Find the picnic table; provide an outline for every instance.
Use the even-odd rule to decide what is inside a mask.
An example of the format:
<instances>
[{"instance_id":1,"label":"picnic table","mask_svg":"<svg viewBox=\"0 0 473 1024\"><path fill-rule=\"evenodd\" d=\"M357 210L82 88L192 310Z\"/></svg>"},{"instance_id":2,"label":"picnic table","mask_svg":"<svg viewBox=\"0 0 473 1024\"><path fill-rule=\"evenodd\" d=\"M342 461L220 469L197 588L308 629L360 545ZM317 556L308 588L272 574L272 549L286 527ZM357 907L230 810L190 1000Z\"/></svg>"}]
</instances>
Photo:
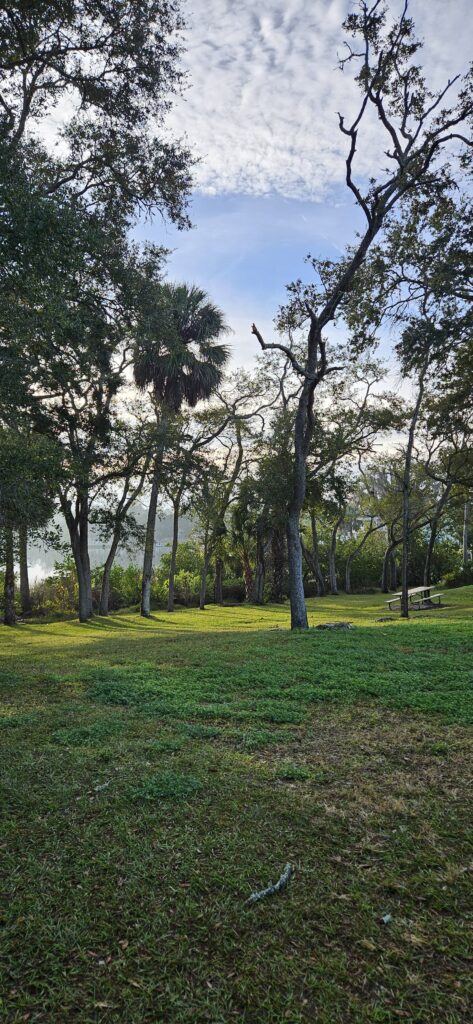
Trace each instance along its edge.
<instances>
[{"instance_id":1,"label":"picnic table","mask_svg":"<svg viewBox=\"0 0 473 1024\"><path fill-rule=\"evenodd\" d=\"M439 593L431 594L435 587L423 585L418 587L412 588L408 590L408 594L409 606L414 610L420 610L430 608L440 607L440 600L443 594ZM392 605L397 603L401 604L402 592L398 592L385 602L392 611Z\"/></svg>"}]
</instances>

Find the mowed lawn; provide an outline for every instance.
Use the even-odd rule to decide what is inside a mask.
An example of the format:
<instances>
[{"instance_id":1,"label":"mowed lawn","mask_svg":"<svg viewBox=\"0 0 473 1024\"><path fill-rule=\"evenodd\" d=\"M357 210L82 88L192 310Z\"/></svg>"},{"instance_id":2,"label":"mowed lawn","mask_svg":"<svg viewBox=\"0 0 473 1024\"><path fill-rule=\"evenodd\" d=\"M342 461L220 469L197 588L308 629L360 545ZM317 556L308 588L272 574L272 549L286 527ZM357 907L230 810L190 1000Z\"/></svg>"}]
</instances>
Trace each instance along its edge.
<instances>
[{"instance_id":1,"label":"mowed lawn","mask_svg":"<svg viewBox=\"0 0 473 1024\"><path fill-rule=\"evenodd\" d=\"M446 609L386 622L382 595L310 601L311 622L350 620L353 630L289 633L287 607L235 607L155 613L151 621L123 613L89 623L21 624L14 630L0 629L3 900L1 1022L160 1024L269 1024L397 1022L448 1024L471 1021L473 962L472 919L473 671L473 587L445 592ZM285 891L252 907L244 904L250 893L276 880L289 860L296 873Z\"/></svg>"}]
</instances>

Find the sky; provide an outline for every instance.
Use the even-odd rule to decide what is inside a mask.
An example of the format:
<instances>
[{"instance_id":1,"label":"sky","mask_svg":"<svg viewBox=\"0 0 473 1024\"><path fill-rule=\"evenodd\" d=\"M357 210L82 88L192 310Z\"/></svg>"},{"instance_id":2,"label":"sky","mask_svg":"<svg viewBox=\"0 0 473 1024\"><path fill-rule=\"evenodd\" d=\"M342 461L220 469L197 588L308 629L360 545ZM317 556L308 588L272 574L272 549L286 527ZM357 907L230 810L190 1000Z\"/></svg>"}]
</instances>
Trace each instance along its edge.
<instances>
[{"instance_id":1,"label":"sky","mask_svg":"<svg viewBox=\"0 0 473 1024\"><path fill-rule=\"evenodd\" d=\"M285 285L300 276L311 277L303 258L309 253L336 258L363 222L344 183L346 142L338 131L337 110L349 116L360 97L350 70L338 71L337 56L343 53L342 21L353 5L347 0L235 0L183 0L187 20L185 64L190 77L184 97L177 101L170 117L169 130L186 139L199 159L190 213L194 228L182 233L158 219L139 226L138 236L160 242L173 250L167 267L170 279L196 282L222 307L233 331L230 340L234 365L248 365L257 349L249 327L254 320L269 338L273 318L285 296ZM464 73L473 55L473 5L470 0L410 0L410 13L425 44L422 59L429 83L436 89L458 72ZM369 122L360 141L357 163L360 175L368 175L379 161L376 126ZM392 0L391 10L398 13L401 4Z\"/></svg>"}]
</instances>

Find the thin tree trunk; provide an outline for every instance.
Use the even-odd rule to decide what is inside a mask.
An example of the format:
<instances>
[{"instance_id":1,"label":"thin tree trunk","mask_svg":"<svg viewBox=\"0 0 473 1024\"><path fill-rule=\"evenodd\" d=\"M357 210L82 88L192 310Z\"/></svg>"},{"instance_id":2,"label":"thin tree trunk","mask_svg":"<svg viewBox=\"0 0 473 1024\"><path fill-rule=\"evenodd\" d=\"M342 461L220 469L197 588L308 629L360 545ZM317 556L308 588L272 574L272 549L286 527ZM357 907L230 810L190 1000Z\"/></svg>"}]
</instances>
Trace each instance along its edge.
<instances>
[{"instance_id":1,"label":"thin tree trunk","mask_svg":"<svg viewBox=\"0 0 473 1024\"><path fill-rule=\"evenodd\" d=\"M5 553L4 605L4 625L13 627L16 623L15 598L14 548L13 528L7 526L4 531Z\"/></svg>"},{"instance_id":2,"label":"thin tree trunk","mask_svg":"<svg viewBox=\"0 0 473 1024\"><path fill-rule=\"evenodd\" d=\"M141 598L140 614L144 617L150 617L151 611L151 589L154 549L159 483L157 467L156 466L153 476L147 520L144 550Z\"/></svg>"},{"instance_id":3,"label":"thin tree trunk","mask_svg":"<svg viewBox=\"0 0 473 1024\"><path fill-rule=\"evenodd\" d=\"M468 543L469 539L469 522L470 502L466 501L464 505L463 532L463 567L466 568L469 561L469 547Z\"/></svg>"},{"instance_id":4,"label":"thin tree trunk","mask_svg":"<svg viewBox=\"0 0 473 1024\"><path fill-rule=\"evenodd\" d=\"M284 590L285 546L285 539L284 534L280 527L276 526L273 531L271 542L272 572L272 577L271 600L277 602L282 602L284 595Z\"/></svg>"},{"instance_id":5,"label":"thin tree trunk","mask_svg":"<svg viewBox=\"0 0 473 1024\"><path fill-rule=\"evenodd\" d=\"M310 514L311 529L312 545L313 561L317 587L317 592L318 596L325 596L325 582L320 562L319 542L315 512L311 509Z\"/></svg>"},{"instance_id":6,"label":"thin tree trunk","mask_svg":"<svg viewBox=\"0 0 473 1024\"><path fill-rule=\"evenodd\" d=\"M32 611L29 581L28 566L28 532L26 526L21 526L19 530L19 551L20 573L20 589L21 609L22 615L30 615Z\"/></svg>"},{"instance_id":7,"label":"thin tree trunk","mask_svg":"<svg viewBox=\"0 0 473 1024\"><path fill-rule=\"evenodd\" d=\"M223 595L223 586L224 564L222 557L217 557L215 564L215 576L214 595L215 603L222 606L224 602Z\"/></svg>"},{"instance_id":8,"label":"thin tree trunk","mask_svg":"<svg viewBox=\"0 0 473 1024\"><path fill-rule=\"evenodd\" d=\"M105 562L103 571L99 607L99 614L106 617L109 613L110 585L110 580L111 572L119 543L119 535L115 535L112 542L109 553Z\"/></svg>"},{"instance_id":9,"label":"thin tree trunk","mask_svg":"<svg viewBox=\"0 0 473 1024\"><path fill-rule=\"evenodd\" d=\"M431 582L432 562L434 550L438 532L439 523L453 485L452 482L448 482L442 495L437 505L434 517L432 519L429 541L424 569L424 585L429 586Z\"/></svg>"},{"instance_id":10,"label":"thin tree trunk","mask_svg":"<svg viewBox=\"0 0 473 1024\"><path fill-rule=\"evenodd\" d=\"M390 554L389 562L390 576L390 587L392 590L396 590L398 585L398 568L396 558L396 553L395 548Z\"/></svg>"},{"instance_id":11,"label":"thin tree trunk","mask_svg":"<svg viewBox=\"0 0 473 1024\"><path fill-rule=\"evenodd\" d=\"M395 541L390 541L387 548L386 548L383 560L382 581L381 585L383 593L388 593L391 588L391 558L396 546Z\"/></svg>"},{"instance_id":12,"label":"thin tree trunk","mask_svg":"<svg viewBox=\"0 0 473 1024\"><path fill-rule=\"evenodd\" d=\"M343 516L336 521L333 527L331 534L331 540L329 550L329 577L330 593L334 595L338 594L336 563L336 550L338 530L343 520Z\"/></svg>"},{"instance_id":13,"label":"thin tree trunk","mask_svg":"<svg viewBox=\"0 0 473 1024\"><path fill-rule=\"evenodd\" d=\"M177 499L173 508L173 531L171 553L168 583L168 599L167 608L168 612L174 612L175 586L176 563L179 531L179 502Z\"/></svg>"},{"instance_id":14,"label":"thin tree trunk","mask_svg":"<svg viewBox=\"0 0 473 1024\"><path fill-rule=\"evenodd\" d=\"M201 577L199 601L199 609L205 611L207 582L207 577L209 565L210 555L208 548L208 542L206 537L204 545L204 558L201 573Z\"/></svg>"},{"instance_id":15,"label":"thin tree trunk","mask_svg":"<svg viewBox=\"0 0 473 1024\"><path fill-rule=\"evenodd\" d=\"M243 568L245 588L245 600L250 603L253 600L254 592L254 580L252 567L246 551L243 551Z\"/></svg>"},{"instance_id":16,"label":"thin tree trunk","mask_svg":"<svg viewBox=\"0 0 473 1024\"><path fill-rule=\"evenodd\" d=\"M410 520L410 501L412 457L415 437L415 433L424 392L424 382L427 369L427 360L419 374L419 386L417 398L409 428L408 438L402 483L402 559L401 582L401 618L409 618L408 576L409 572L410 536L411 529Z\"/></svg>"},{"instance_id":17,"label":"thin tree trunk","mask_svg":"<svg viewBox=\"0 0 473 1024\"><path fill-rule=\"evenodd\" d=\"M264 602L264 589L266 573L265 554L265 548L262 527L258 523L256 534L256 567L255 590L255 603L261 606Z\"/></svg>"}]
</instances>

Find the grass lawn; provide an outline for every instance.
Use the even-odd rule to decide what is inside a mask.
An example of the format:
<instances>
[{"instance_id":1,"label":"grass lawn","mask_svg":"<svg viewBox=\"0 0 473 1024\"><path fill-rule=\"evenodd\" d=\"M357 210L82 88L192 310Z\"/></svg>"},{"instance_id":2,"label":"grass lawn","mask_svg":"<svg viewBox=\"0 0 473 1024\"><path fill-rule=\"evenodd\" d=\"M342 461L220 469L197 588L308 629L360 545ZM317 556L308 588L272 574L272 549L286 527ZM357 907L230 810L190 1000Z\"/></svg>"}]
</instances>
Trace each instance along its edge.
<instances>
[{"instance_id":1,"label":"grass lawn","mask_svg":"<svg viewBox=\"0 0 473 1024\"><path fill-rule=\"evenodd\" d=\"M352 631L288 632L288 606L156 612L149 622L125 613L89 623L22 624L13 630L0 629L1 708L4 904L1 951L0 1021L51 1024L161 1024L268 1024L406 1022L453 1024L470 1021L473 990L471 799L473 787L473 587L446 592L447 608L386 622L382 595L309 601L311 622L351 620ZM277 880L287 860L296 868L287 890L252 907L244 904L251 892Z\"/></svg>"}]
</instances>

